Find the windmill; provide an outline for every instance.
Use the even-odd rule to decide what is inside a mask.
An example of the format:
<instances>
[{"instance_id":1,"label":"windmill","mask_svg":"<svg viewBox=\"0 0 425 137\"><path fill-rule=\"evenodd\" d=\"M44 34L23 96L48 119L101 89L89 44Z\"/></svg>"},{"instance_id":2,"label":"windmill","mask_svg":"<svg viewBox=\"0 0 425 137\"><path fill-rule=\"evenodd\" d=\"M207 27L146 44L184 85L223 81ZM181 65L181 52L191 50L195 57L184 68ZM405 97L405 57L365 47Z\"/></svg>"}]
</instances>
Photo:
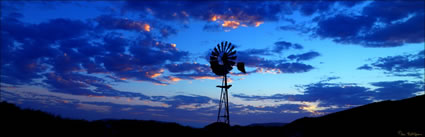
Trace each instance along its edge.
<instances>
[{"instance_id":1,"label":"windmill","mask_svg":"<svg viewBox=\"0 0 425 137\"><path fill-rule=\"evenodd\" d=\"M233 46L229 41L229 44L226 40L226 42L222 42L218 44L217 45L212 52L210 58L210 62L211 68L214 73L219 76L223 76L222 85L218 85L217 87L222 89L221 90L219 106L218 114L217 118L217 122L223 122L226 124L230 125L229 116L228 92L228 89L233 85L228 85L227 82L227 74L232 70L234 65L236 64L236 50L234 50L235 46ZM244 66L244 63L238 61L237 66L238 70L244 73L246 73Z\"/></svg>"}]
</instances>

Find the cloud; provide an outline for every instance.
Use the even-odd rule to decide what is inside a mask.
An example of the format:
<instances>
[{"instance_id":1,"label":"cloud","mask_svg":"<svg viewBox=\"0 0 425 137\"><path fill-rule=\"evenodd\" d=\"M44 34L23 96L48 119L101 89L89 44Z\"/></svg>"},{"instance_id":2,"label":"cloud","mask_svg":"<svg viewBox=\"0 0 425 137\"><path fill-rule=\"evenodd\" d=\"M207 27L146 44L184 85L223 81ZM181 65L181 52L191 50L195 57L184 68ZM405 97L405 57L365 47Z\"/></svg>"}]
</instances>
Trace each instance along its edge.
<instances>
[{"instance_id":1,"label":"cloud","mask_svg":"<svg viewBox=\"0 0 425 137\"><path fill-rule=\"evenodd\" d=\"M212 100L211 100L207 103L195 103L180 105L175 108L180 109L182 109L192 111L206 108L213 109L218 109L218 103L217 103Z\"/></svg>"},{"instance_id":2,"label":"cloud","mask_svg":"<svg viewBox=\"0 0 425 137\"><path fill-rule=\"evenodd\" d=\"M161 36L159 37L165 38L170 37L168 36L177 34L177 30L173 27L165 24L163 22L152 19L133 20L125 17L119 17L111 15L102 15L98 17L94 20L99 24L96 26L98 30L125 30L135 32L145 33L149 34L151 32L156 32Z\"/></svg>"},{"instance_id":3,"label":"cloud","mask_svg":"<svg viewBox=\"0 0 425 137\"><path fill-rule=\"evenodd\" d=\"M195 63L183 63L181 64L169 64L165 65L165 69L166 68L171 72L175 73L193 71L199 73L205 73L210 71L211 70L209 66L207 65Z\"/></svg>"},{"instance_id":4,"label":"cloud","mask_svg":"<svg viewBox=\"0 0 425 137\"><path fill-rule=\"evenodd\" d=\"M51 58L62 54L58 50L49 46L60 40L67 40L76 37L78 37L92 28L90 24L79 21L75 21L66 19L56 19L46 22L38 24L26 24L15 18L4 18L5 23L1 23L2 31L2 36L4 36L4 42L2 42L2 53L2 78L6 79L5 83L23 84L23 83L27 84L32 83L32 79L41 78L41 73L48 68L48 64L43 64L49 60L43 57ZM75 69L72 65L69 69ZM69 27L62 27L67 26Z\"/></svg>"},{"instance_id":5,"label":"cloud","mask_svg":"<svg viewBox=\"0 0 425 137\"><path fill-rule=\"evenodd\" d=\"M396 76L409 76L418 77L423 76L423 72L422 74L416 72L418 72L423 71L425 67L424 62L425 59L424 50L422 50L415 54L409 54L392 56L382 57L379 58L372 63L370 64L366 64L356 69L363 70L383 70L387 73L392 74Z\"/></svg>"},{"instance_id":6,"label":"cloud","mask_svg":"<svg viewBox=\"0 0 425 137\"><path fill-rule=\"evenodd\" d=\"M340 43L358 44L367 47L395 47L410 43L420 43L424 42L424 26L420 24L424 24L424 1L406 2L397 1L391 2L375 1L364 7L360 15L354 15L342 13L330 17L326 17L323 19L319 19L316 30L314 34L322 38L330 38L334 41ZM349 27L342 27L344 26L351 26Z\"/></svg>"},{"instance_id":7,"label":"cloud","mask_svg":"<svg viewBox=\"0 0 425 137\"><path fill-rule=\"evenodd\" d=\"M4 83L20 85L23 84L39 84L51 88L52 91L61 92L70 92L73 94L96 94L100 93L107 94L118 92L107 85L104 79L95 74L107 75L109 78L118 79L122 82L126 80L145 81L163 85L169 82L162 79L164 70L165 63L171 63L183 61L188 57L188 52L178 50L175 43L162 42L159 38L176 33L171 27L157 23L152 23L158 26L158 33L154 33L146 30L145 22L126 19L121 19L117 17L100 16L94 20L83 21L66 19L52 19L36 24L21 22L19 18L4 17L5 23L1 23L2 27L1 34L4 41L2 40L1 68L2 72L1 78ZM123 37L123 31L142 31L137 38L133 38ZM100 34L99 29L107 30ZM96 82L88 80L98 80ZM36 80L44 78L43 80Z\"/></svg>"},{"instance_id":8,"label":"cloud","mask_svg":"<svg viewBox=\"0 0 425 137\"><path fill-rule=\"evenodd\" d=\"M385 70L388 71L402 72L403 71L414 70L423 69L425 68L424 63L424 57L423 50L417 54L402 55L396 56L391 56L380 58L375 62L371 64L373 66L379 69Z\"/></svg>"},{"instance_id":9,"label":"cloud","mask_svg":"<svg viewBox=\"0 0 425 137\"><path fill-rule=\"evenodd\" d=\"M336 109L344 109L355 106L367 104L375 101L388 100L395 100L407 98L414 96L418 93L424 91L424 81L390 81L372 82L370 85L378 88L370 88L351 83L330 83L327 81L320 81L320 82L299 86L302 88L301 93L303 94L276 94L268 96L262 96L238 94L234 94L231 96L250 102L258 102L262 101L264 105L264 101L271 102L275 102L275 104L279 104L279 102L287 102L287 104L294 104L303 110L313 113L319 114L323 112L323 110ZM296 112L296 109L290 109Z\"/></svg>"},{"instance_id":10,"label":"cloud","mask_svg":"<svg viewBox=\"0 0 425 137\"><path fill-rule=\"evenodd\" d=\"M310 16L314 14L315 13L320 13L328 11L336 2L330 1L313 1L315 2L309 1L296 1L295 3L299 9L300 12L305 16Z\"/></svg>"},{"instance_id":11,"label":"cloud","mask_svg":"<svg viewBox=\"0 0 425 137\"><path fill-rule=\"evenodd\" d=\"M307 72L313 69L314 67L310 65L299 63L281 63L276 66L276 68L278 68L280 72L287 73L298 73Z\"/></svg>"},{"instance_id":12,"label":"cloud","mask_svg":"<svg viewBox=\"0 0 425 137\"><path fill-rule=\"evenodd\" d=\"M359 67L356 69L363 70L372 70L373 68L367 64L364 65Z\"/></svg>"},{"instance_id":13,"label":"cloud","mask_svg":"<svg viewBox=\"0 0 425 137\"><path fill-rule=\"evenodd\" d=\"M384 81L380 82L374 82L370 84L379 88L375 89L376 93L377 91L375 98L378 99L395 99L393 100L408 98L408 97L412 97L415 93L419 92L423 92L425 91L424 86L424 81L411 82L407 81Z\"/></svg>"},{"instance_id":14,"label":"cloud","mask_svg":"<svg viewBox=\"0 0 425 137\"><path fill-rule=\"evenodd\" d=\"M161 101L155 100L149 97L139 93L135 93L122 91L118 92L114 95L111 94L106 96L102 95L82 95L70 94L73 92L65 92L61 93L55 92L50 91L44 88L33 88L32 90L28 90L23 87L19 87L12 90L2 90L2 93L7 93L12 94L18 96L18 98L30 101L31 100L39 102L45 101L60 100L64 100L69 103L75 103L94 104L99 103L120 105L129 106L143 106L163 108L167 108L173 105ZM9 98L5 100L14 100L13 98Z\"/></svg>"},{"instance_id":15,"label":"cloud","mask_svg":"<svg viewBox=\"0 0 425 137\"><path fill-rule=\"evenodd\" d=\"M104 113L110 112L111 108L110 106L99 105L89 104L79 103L81 104L77 104L77 109L80 109L90 111L94 111Z\"/></svg>"},{"instance_id":16,"label":"cloud","mask_svg":"<svg viewBox=\"0 0 425 137\"><path fill-rule=\"evenodd\" d=\"M282 41L279 42L279 44L275 44L282 49L276 50L276 46L273 50L267 49L250 49L242 51L238 51L237 54L237 60L241 62L244 62L246 67L251 67L256 68L255 72L261 72L284 73L298 73L307 72L313 69L314 69L314 67L310 65L297 62L288 62L288 61L284 59L280 60L269 60L265 59L265 56L271 56L276 55L271 53L281 52L281 51L286 48L281 48L287 46L288 48L293 46L296 48L302 47L301 46L297 44L292 44L288 42ZM305 55L300 55L299 60L303 60L310 59L314 58L314 57L317 52L313 52L314 55L310 55L310 53L309 53Z\"/></svg>"},{"instance_id":17,"label":"cloud","mask_svg":"<svg viewBox=\"0 0 425 137\"><path fill-rule=\"evenodd\" d=\"M24 43L25 39L28 38L37 40L36 42L40 43L45 44L51 43L57 40L72 38L80 36L86 32L93 27L92 25L81 21L66 19L61 18L49 20L49 21L38 24L25 24L21 22L16 18L4 18L9 22L5 23L1 23L3 29L4 28L3 32L7 33L19 42ZM66 25L68 27L62 27Z\"/></svg>"},{"instance_id":18,"label":"cloud","mask_svg":"<svg viewBox=\"0 0 425 137\"><path fill-rule=\"evenodd\" d=\"M283 50L287 50L291 48L294 49L303 49L303 46L299 44L287 42L288 41L280 41L273 43L276 45L273 48L273 52L277 53L281 53Z\"/></svg>"},{"instance_id":19,"label":"cloud","mask_svg":"<svg viewBox=\"0 0 425 137\"><path fill-rule=\"evenodd\" d=\"M146 22L130 20L131 19L125 19L115 18L109 15L104 15L97 17L96 20L98 24L97 26L100 27L107 29L114 29L131 30L141 32L145 31L147 32L151 31L151 26Z\"/></svg>"},{"instance_id":20,"label":"cloud","mask_svg":"<svg viewBox=\"0 0 425 137\"><path fill-rule=\"evenodd\" d=\"M299 61L303 61L310 60L316 57L320 56L320 54L319 53L314 51L311 51L306 53L295 55L289 55L288 58L292 60L296 60L297 62Z\"/></svg>"},{"instance_id":21,"label":"cloud","mask_svg":"<svg viewBox=\"0 0 425 137\"><path fill-rule=\"evenodd\" d=\"M347 105L358 105L365 104L370 102L371 101L367 100L371 95L368 88L367 88L353 84L342 84L320 83L314 83L316 84L305 85L304 95L302 96L298 96L298 97L302 100L313 101L320 100L324 103L330 104ZM297 96L293 96L296 98Z\"/></svg>"},{"instance_id":22,"label":"cloud","mask_svg":"<svg viewBox=\"0 0 425 137\"><path fill-rule=\"evenodd\" d=\"M204 29L207 30L217 30L216 27L224 28L224 30L235 29L242 26L245 27L258 27L266 21L277 21L279 18L279 14L291 12L287 3L275 2L246 2L242 3L238 1L228 1L224 2L214 1L203 2L191 1L166 2L138 1L128 0L123 8L126 11L136 12L141 14L143 16L151 15L159 19L164 20L180 21L186 23L191 19L200 20L216 24L214 28L207 24Z\"/></svg>"}]
</instances>

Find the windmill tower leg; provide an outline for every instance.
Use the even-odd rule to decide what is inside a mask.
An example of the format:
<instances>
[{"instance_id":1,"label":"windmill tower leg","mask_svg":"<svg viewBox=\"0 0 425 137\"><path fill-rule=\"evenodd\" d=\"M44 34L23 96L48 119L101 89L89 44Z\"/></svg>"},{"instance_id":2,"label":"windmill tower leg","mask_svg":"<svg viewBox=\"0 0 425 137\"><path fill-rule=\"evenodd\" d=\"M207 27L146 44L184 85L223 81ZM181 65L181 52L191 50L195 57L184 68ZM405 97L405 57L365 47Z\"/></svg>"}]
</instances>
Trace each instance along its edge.
<instances>
[{"instance_id":1,"label":"windmill tower leg","mask_svg":"<svg viewBox=\"0 0 425 137\"><path fill-rule=\"evenodd\" d=\"M225 75L223 79L222 85L217 87L221 88L220 100L219 109L218 113L217 122L222 122L227 124L230 125L229 115L229 111L228 94L228 90L231 86L232 85L227 85L227 76ZM223 107L224 105L224 109ZM223 115L222 113L223 111Z\"/></svg>"}]
</instances>

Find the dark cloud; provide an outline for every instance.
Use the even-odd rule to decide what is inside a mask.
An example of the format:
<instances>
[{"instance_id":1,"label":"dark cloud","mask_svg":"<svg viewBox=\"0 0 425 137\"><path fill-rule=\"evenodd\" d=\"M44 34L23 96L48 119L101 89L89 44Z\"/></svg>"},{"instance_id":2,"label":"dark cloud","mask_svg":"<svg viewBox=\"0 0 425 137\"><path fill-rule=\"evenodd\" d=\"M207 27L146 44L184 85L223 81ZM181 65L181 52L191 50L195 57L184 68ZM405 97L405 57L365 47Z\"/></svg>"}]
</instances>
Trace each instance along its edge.
<instances>
[{"instance_id":1,"label":"dark cloud","mask_svg":"<svg viewBox=\"0 0 425 137\"><path fill-rule=\"evenodd\" d=\"M333 1L299 1L295 2L298 5L299 9L299 11L305 16L310 16L314 14L315 13L322 13L327 11L337 2Z\"/></svg>"},{"instance_id":2,"label":"dark cloud","mask_svg":"<svg viewBox=\"0 0 425 137\"><path fill-rule=\"evenodd\" d=\"M424 55L409 55L405 56L392 56L381 58L378 59L377 62L373 63L372 65L380 69L382 69L388 71L393 71L398 72L410 70L420 69L424 69Z\"/></svg>"},{"instance_id":3,"label":"dark cloud","mask_svg":"<svg viewBox=\"0 0 425 137\"><path fill-rule=\"evenodd\" d=\"M21 84L41 84L56 92L68 92L73 94L111 94L116 91L104 82L87 82L83 80L98 79L103 79L89 74L101 73L122 81L129 80L146 81L158 84L169 84L160 77L164 71L163 66L168 63L180 62L187 58L189 52L177 50L176 45L171 43L167 43L157 40L176 33L171 27L157 23L158 29L157 33L146 31L144 21L127 20L114 17L101 16L94 20L83 21L66 19L54 19L36 24L25 23L20 21L17 17L1 17L5 22L1 22L2 47L1 62L1 78L4 83L20 85ZM123 36L122 31L140 31L143 30L139 37L130 39ZM35 79L46 78L40 82ZM99 30L107 30L100 33ZM83 76L86 72L87 76Z\"/></svg>"},{"instance_id":4,"label":"dark cloud","mask_svg":"<svg viewBox=\"0 0 425 137\"><path fill-rule=\"evenodd\" d=\"M367 101L368 97L372 96L371 93L368 88L363 87L351 84L341 84L321 83L314 83L316 84L307 85L305 86L304 95L297 96L302 100L314 101L319 100L323 101L328 104L333 104L344 105L348 104L353 105L360 105L372 102L368 100Z\"/></svg>"},{"instance_id":5,"label":"dark cloud","mask_svg":"<svg viewBox=\"0 0 425 137\"><path fill-rule=\"evenodd\" d=\"M322 38L331 38L336 42L358 44L368 47L391 47L400 46L409 43L419 43L424 42L424 19L424 1L418 1L406 2L398 1L375 1L364 7L362 14L358 15L345 14L345 13L319 20L315 35L316 35Z\"/></svg>"},{"instance_id":6,"label":"dark cloud","mask_svg":"<svg viewBox=\"0 0 425 137\"><path fill-rule=\"evenodd\" d=\"M93 93L90 89L86 89L90 86L90 83L98 82L101 79L94 77L87 76L76 74L66 74L60 75L53 73L48 73L50 74L46 74L46 80L42 81L47 84L51 91L66 93L80 95L100 95L94 92Z\"/></svg>"},{"instance_id":7,"label":"dark cloud","mask_svg":"<svg viewBox=\"0 0 425 137\"><path fill-rule=\"evenodd\" d=\"M280 41L273 43L275 44L273 48L273 52L277 53L281 53L283 50L287 50L292 48L293 49L303 49L303 46L299 44L287 42L288 41Z\"/></svg>"},{"instance_id":8,"label":"dark cloud","mask_svg":"<svg viewBox=\"0 0 425 137\"><path fill-rule=\"evenodd\" d=\"M364 65L359 67L356 69L363 70L372 70L373 68L367 64Z\"/></svg>"},{"instance_id":9,"label":"dark cloud","mask_svg":"<svg viewBox=\"0 0 425 137\"><path fill-rule=\"evenodd\" d=\"M46 22L38 24L26 24L19 21L19 19L6 18L1 24L2 31L1 32L5 39L2 46L2 57L2 78L7 79L6 83L21 84L31 84L33 79L40 78L42 77L41 73L47 69L49 64L53 62L52 58L61 55L61 51L50 46L56 42L58 42L80 36L92 28L90 24L79 21L75 21L66 19L56 19ZM3 58L10 58L6 62Z\"/></svg>"},{"instance_id":10,"label":"dark cloud","mask_svg":"<svg viewBox=\"0 0 425 137\"><path fill-rule=\"evenodd\" d=\"M219 23L224 28L236 28L240 26L257 26L266 21L276 21L284 18L281 16L291 14L295 11L299 11L303 15L310 16L316 13L322 14L331 10L337 5L347 7L351 7L363 2L344 2L322 1L267 1L263 2L259 1L176 1L163 1L159 2L155 1L140 1L128 0L123 8L124 11L130 11L137 12L144 16L152 15L159 19L166 20L189 21L189 19L194 19Z\"/></svg>"},{"instance_id":11,"label":"dark cloud","mask_svg":"<svg viewBox=\"0 0 425 137\"><path fill-rule=\"evenodd\" d=\"M186 22L190 19L202 20L203 21L214 22L221 25L217 27L228 28L237 28L240 26L258 26L265 21L278 21L280 14L288 14L292 12L288 3L274 2L251 2L227 1L223 2L217 1L206 1L208 2L200 1L163 1L159 2L155 1L139 1L129 0L123 8L126 11L134 11L139 13L143 16L152 15L161 20L169 20ZM207 25L204 29L209 30L216 30L216 26Z\"/></svg>"},{"instance_id":12,"label":"dark cloud","mask_svg":"<svg viewBox=\"0 0 425 137\"><path fill-rule=\"evenodd\" d=\"M416 72L424 69L425 68L424 61L425 59L424 50L421 51L415 54L410 54L393 56L383 57L378 58L376 61L370 64L366 64L358 68L358 69L371 70L377 69L378 70L383 70L389 73L399 74L407 72Z\"/></svg>"},{"instance_id":13,"label":"dark cloud","mask_svg":"<svg viewBox=\"0 0 425 137\"><path fill-rule=\"evenodd\" d=\"M281 63L276 66L281 72L286 73L298 73L307 72L313 69L314 69L314 67L310 65L299 63Z\"/></svg>"},{"instance_id":14,"label":"dark cloud","mask_svg":"<svg viewBox=\"0 0 425 137\"><path fill-rule=\"evenodd\" d=\"M375 1L370 4L363 9L363 14L366 15L377 18L378 19L383 22L387 22L388 23L394 21L399 20L406 17L410 14L423 14L424 10L424 1L411 1L407 2L403 1Z\"/></svg>"},{"instance_id":15,"label":"dark cloud","mask_svg":"<svg viewBox=\"0 0 425 137\"><path fill-rule=\"evenodd\" d=\"M377 92L375 96L373 96L377 99L384 99L382 100L391 99L396 100L411 97L415 94L413 93L422 92L425 90L424 87L424 81L413 82L403 81L385 81L381 82L375 82L370 84L379 88L375 89L376 93Z\"/></svg>"},{"instance_id":16,"label":"dark cloud","mask_svg":"<svg viewBox=\"0 0 425 137\"><path fill-rule=\"evenodd\" d=\"M252 96L241 94L234 94L233 97L241 98L248 101L263 100L269 99L274 100L304 101L314 102L316 101L320 101L322 106L326 107L327 106L338 105L336 106L358 105L362 105L370 103L374 100L395 100L407 98L415 96L415 93L424 91L424 81L386 81L369 83L374 86L379 88L373 89L361 86L351 83L341 83L337 84L333 83L328 83L328 81L321 81L319 82L306 85L302 85L302 91L301 89L302 94L277 94L269 96Z\"/></svg>"},{"instance_id":17,"label":"dark cloud","mask_svg":"<svg viewBox=\"0 0 425 137\"><path fill-rule=\"evenodd\" d=\"M109 15L102 15L94 19L98 22L97 29L100 30L124 30L142 33L147 34L151 34L148 32L154 32L159 34L160 38L166 38L170 36L170 35L174 35L177 34L177 30L173 27L165 24L163 22L151 19L145 19L143 18L139 20L135 20L129 19L125 17L120 17Z\"/></svg>"},{"instance_id":18,"label":"dark cloud","mask_svg":"<svg viewBox=\"0 0 425 137\"><path fill-rule=\"evenodd\" d=\"M279 100L302 101L308 101L310 102L321 101L325 106L336 105L342 106L347 105L361 105L366 104L371 102L370 100L366 100L370 97L372 97L372 92L367 88L350 84L343 84L321 83L315 83L307 85L303 85L304 91L303 89L303 94L287 95L289 94L277 94L269 96L258 96L236 95L232 96L248 100L261 100L268 99Z\"/></svg>"},{"instance_id":19,"label":"dark cloud","mask_svg":"<svg viewBox=\"0 0 425 137\"><path fill-rule=\"evenodd\" d=\"M20 21L16 18L5 18L1 24L2 32L6 33L13 37L16 41L23 43L29 39L34 39L30 42L34 42L41 43L40 45L47 44L54 42L57 40L62 40L66 39L73 38L80 36L92 28L91 24L80 21L71 20L67 19L62 19L62 18L50 20L39 24L26 24ZM62 27L66 25L68 27Z\"/></svg>"},{"instance_id":20,"label":"dark cloud","mask_svg":"<svg viewBox=\"0 0 425 137\"><path fill-rule=\"evenodd\" d=\"M414 72L410 73L389 73L393 76L402 77L411 77L419 79L423 79L423 77L424 73L417 73Z\"/></svg>"},{"instance_id":21,"label":"dark cloud","mask_svg":"<svg viewBox=\"0 0 425 137\"><path fill-rule=\"evenodd\" d=\"M255 71L259 72L270 71L280 73L298 73L307 72L313 69L314 69L314 67L310 65L297 62L289 62L285 59L281 60L271 60L265 59L265 56L270 56L274 55L271 53L280 52L284 49L287 48L292 48L303 47L297 44L292 44L288 42L282 41L279 42L279 44L275 44L281 49L277 50L276 49L276 45L273 50L267 49L250 49L242 51L238 51L237 54L237 60L241 62L244 62L246 67L252 67L258 69ZM304 60L311 59L315 57L315 55L311 55L307 54L305 55L300 55L299 59L297 60ZM318 53L316 52L312 53L314 54Z\"/></svg>"},{"instance_id":22,"label":"dark cloud","mask_svg":"<svg viewBox=\"0 0 425 137\"><path fill-rule=\"evenodd\" d=\"M173 98L172 102L175 102L172 104L177 105L193 103L208 103L208 102L213 100L212 98L205 96L194 95L190 96L184 95L179 95L171 97ZM218 101L216 100L215 100L213 101Z\"/></svg>"},{"instance_id":23,"label":"dark cloud","mask_svg":"<svg viewBox=\"0 0 425 137\"><path fill-rule=\"evenodd\" d=\"M287 3L291 4L293 8L293 10L298 10L302 15L307 16L313 16L316 14L321 15L326 14L333 11L334 8L340 7L349 8L361 3L363 3L363 1L335 1L321 0L313 1L297 0L293 0L295 1L287 2Z\"/></svg>"},{"instance_id":24,"label":"dark cloud","mask_svg":"<svg viewBox=\"0 0 425 137\"><path fill-rule=\"evenodd\" d=\"M295 55L289 55L288 58L292 60L301 61L311 60L312 59L321 55L319 53L314 51L311 51L306 53Z\"/></svg>"},{"instance_id":25,"label":"dark cloud","mask_svg":"<svg viewBox=\"0 0 425 137\"><path fill-rule=\"evenodd\" d=\"M165 65L165 68L169 69L167 70L174 73L184 72L188 72L193 71L199 73L203 73L208 72L210 71L210 67L206 65L195 63L184 63L180 64L169 64Z\"/></svg>"},{"instance_id":26,"label":"dark cloud","mask_svg":"<svg viewBox=\"0 0 425 137\"><path fill-rule=\"evenodd\" d=\"M104 29L118 29L134 31L142 32L145 31L150 31L150 27L148 22L138 21L133 20L129 19L114 17L110 15L104 15L97 17L96 20L98 24L97 26Z\"/></svg>"},{"instance_id":27,"label":"dark cloud","mask_svg":"<svg viewBox=\"0 0 425 137\"><path fill-rule=\"evenodd\" d=\"M375 21L371 18L360 16L338 15L337 16L326 19L319 22L318 23L318 29L316 30L316 34L324 38L334 38L335 41L341 42L350 40L356 38L357 34L361 31L368 31L372 26L374 22ZM346 27L349 26L351 27Z\"/></svg>"},{"instance_id":28,"label":"dark cloud","mask_svg":"<svg viewBox=\"0 0 425 137\"><path fill-rule=\"evenodd\" d=\"M341 78L336 76L333 76L329 77L321 78L323 79L319 81L319 83L323 83L338 79L339 79Z\"/></svg>"}]
</instances>

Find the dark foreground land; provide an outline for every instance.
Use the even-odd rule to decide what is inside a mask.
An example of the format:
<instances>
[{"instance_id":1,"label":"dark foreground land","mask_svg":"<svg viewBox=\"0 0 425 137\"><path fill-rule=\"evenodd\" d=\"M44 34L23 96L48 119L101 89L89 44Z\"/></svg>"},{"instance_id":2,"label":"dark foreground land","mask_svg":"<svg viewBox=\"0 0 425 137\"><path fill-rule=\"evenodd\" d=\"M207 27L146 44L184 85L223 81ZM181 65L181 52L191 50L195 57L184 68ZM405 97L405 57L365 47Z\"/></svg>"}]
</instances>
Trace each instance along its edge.
<instances>
[{"instance_id":1,"label":"dark foreground land","mask_svg":"<svg viewBox=\"0 0 425 137\"><path fill-rule=\"evenodd\" d=\"M235 126L229 127L219 123L214 123L202 128L193 128L173 123L166 123L154 121L124 120L105 120L91 121L66 119L51 115L40 111L21 109L12 104L4 102L0 103L1 112L0 121L1 125L0 136L6 137L19 136L41 136L39 137L52 136L60 137L67 136L109 137L144 136L181 136L185 137L190 136L198 137L219 136L252 136L265 137L269 136L290 137L325 137L333 136L344 137L349 136L358 137L377 136L375 137L412 136L425 136L425 111L424 113L425 95L397 101L385 101L366 105L316 118L302 118L283 126L264 126L260 125L246 126Z\"/></svg>"}]
</instances>

